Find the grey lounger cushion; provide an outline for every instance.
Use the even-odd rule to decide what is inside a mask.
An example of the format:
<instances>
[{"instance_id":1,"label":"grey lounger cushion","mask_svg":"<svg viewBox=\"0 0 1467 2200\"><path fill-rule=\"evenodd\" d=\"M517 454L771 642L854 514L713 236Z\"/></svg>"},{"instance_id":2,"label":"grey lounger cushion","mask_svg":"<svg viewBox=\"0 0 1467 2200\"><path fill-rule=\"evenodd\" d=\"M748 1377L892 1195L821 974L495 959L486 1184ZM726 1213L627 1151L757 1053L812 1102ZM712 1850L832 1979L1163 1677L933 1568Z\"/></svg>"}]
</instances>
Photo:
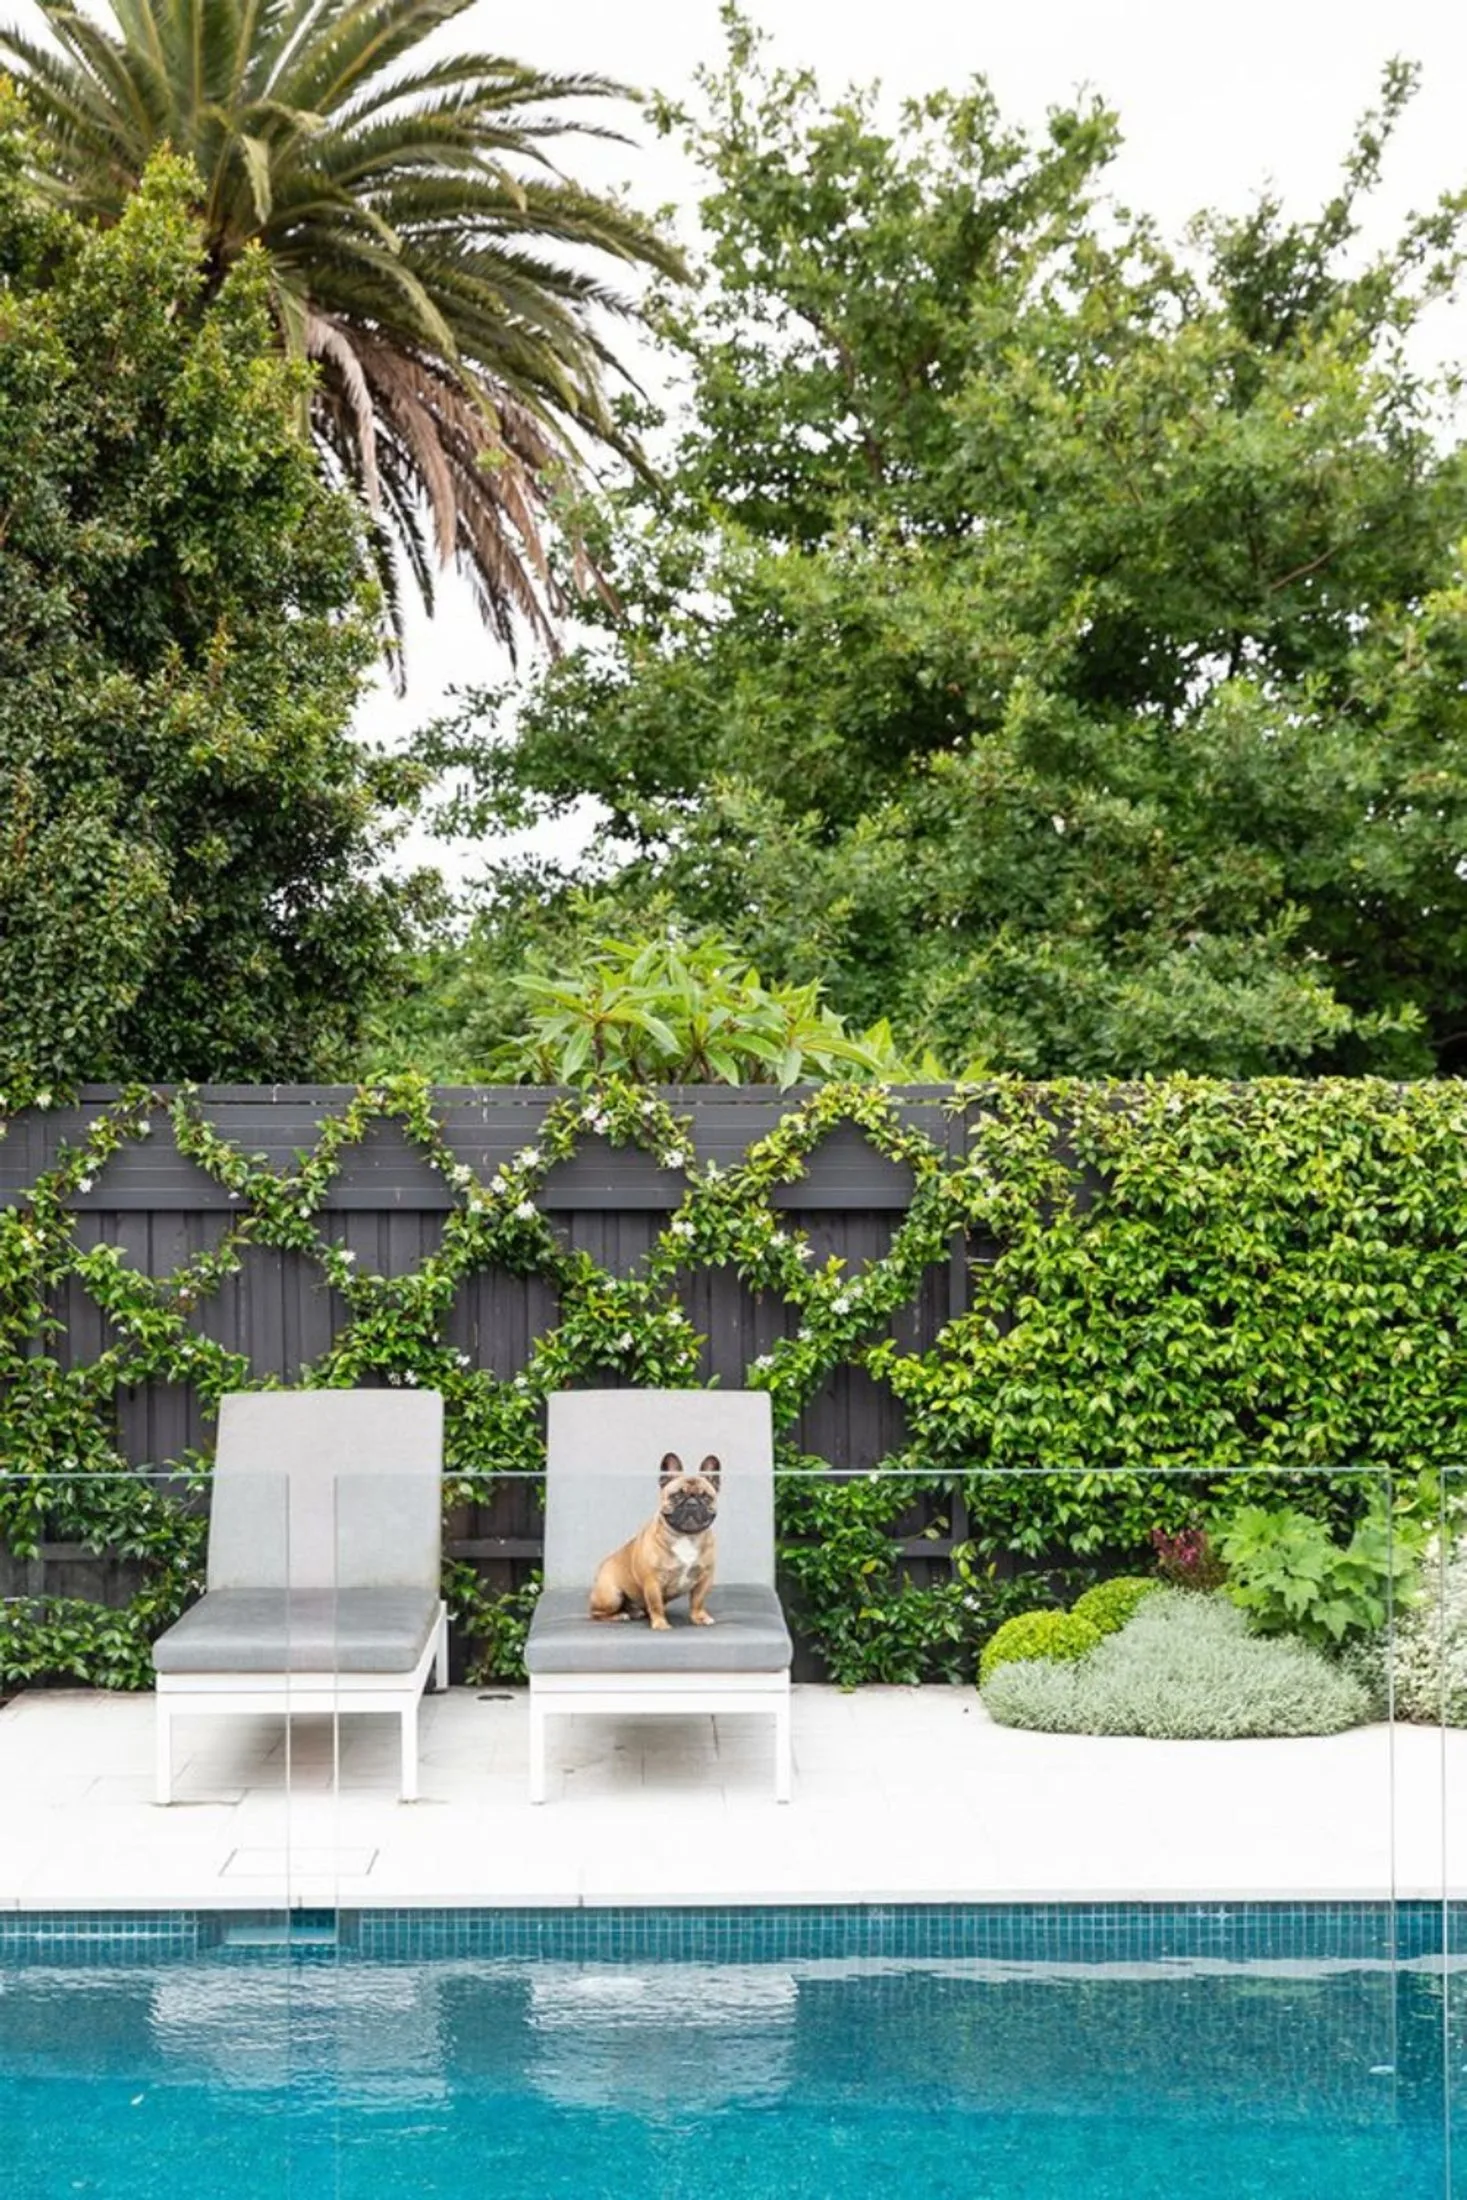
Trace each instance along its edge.
<instances>
[{"instance_id":1,"label":"grey lounger cushion","mask_svg":"<svg viewBox=\"0 0 1467 2200\"><path fill-rule=\"evenodd\" d=\"M711 1588L707 1604L715 1626L694 1628L681 1599L668 1608L669 1631L655 1631L644 1621L594 1622L587 1615L587 1589L546 1588L537 1601L526 1646L526 1667L532 1675L562 1674L781 1672L791 1663L792 1645L778 1598L771 1586L735 1583Z\"/></svg>"},{"instance_id":2,"label":"grey lounger cushion","mask_svg":"<svg viewBox=\"0 0 1467 2200\"><path fill-rule=\"evenodd\" d=\"M212 1590L154 1644L153 1661L158 1672L185 1674L215 1673L354 1672L408 1673L416 1666L438 1616L437 1591L402 1589L232 1589Z\"/></svg>"}]
</instances>

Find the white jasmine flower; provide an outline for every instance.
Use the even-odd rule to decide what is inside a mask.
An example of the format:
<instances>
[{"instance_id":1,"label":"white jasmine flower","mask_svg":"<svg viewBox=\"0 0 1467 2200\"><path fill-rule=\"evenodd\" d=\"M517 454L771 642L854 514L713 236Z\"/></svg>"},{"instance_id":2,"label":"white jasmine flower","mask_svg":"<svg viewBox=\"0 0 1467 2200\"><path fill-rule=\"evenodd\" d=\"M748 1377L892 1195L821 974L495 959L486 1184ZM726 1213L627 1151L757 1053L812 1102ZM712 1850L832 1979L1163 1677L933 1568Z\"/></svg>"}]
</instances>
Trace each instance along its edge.
<instances>
[{"instance_id":1,"label":"white jasmine flower","mask_svg":"<svg viewBox=\"0 0 1467 2200\"><path fill-rule=\"evenodd\" d=\"M503 1174L497 1172L490 1180L490 1190L497 1195L502 1195L508 1188Z\"/></svg>"},{"instance_id":2,"label":"white jasmine flower","mask_svg":"<svg viewBox=\"0 0 1467 2200\"><path fill-rule=\"evenodd\" d=\"M415 1371L410 1370L405 1372L402 1379L405 1384L411 1386L416 1386L419 1379Z\"/></svg>"},{"instance_id":3,"label":"white jasmine flower","mask_svg":"<svg viewBox=\"0 0 1467 2200\"><path fill-rule=\"evenodd\" d=\"M541 1159L540 1151L535 1146L527 1146L516 1156L516 1160L519 1165L527 1169L537 1167Z\"/></svg>"},{"instance_id":4,"label":"white jasmine flower","mask_svg":"<svg viewBox=\"0 0 1467 2200\"><path fill-rule=\"evenodd\" d=\"M350 1265L355 1263L358 1256L354 1250L344 1248L339 1250L338 1257L343 1264Z\"/></svg>"},{"instance_id":5,"label":"white jasmine flower","mask_svg":"<svg viewBox=\"0 0 1467 2200\"><path fill-rule=\"evenodd\" d=\"M835 1298L832 1303L834 1312L841 1314L848 1312L851 1306L851 1300L849 1295L843 1293Z\"/></svg>"},{"instance_id":6,"label":"white jasmine flower","mask_svg":"<svg viewBox=\"0 0 1467 2200\"><path fill-rule=\"evenodd\" d=\"M677 1218L670 1224L670 1234L686 1240L691 1238L695 1235L693 1223L685 1218Z\"/></svg>"},{"instance_id":7,"label":"white jasmine flower","mask_svg":"<svg viewBox=\"0 0 1467 2200\"><path fill-rule=\"evenodd\" d=\"M152 1135L152 1126L150 1122L144 1120L137 1125L137 1135L140 1137L147 1137Z\"/></svg>"},{"instance_id":8,"label":"white jasmine flower","mask_svg":"<svg viewBox=\"0 0 1467 2200\"><path fill-rule=\"evenodd\" d=\"M533 1219L537 1211L532 1200L524 1199L518 1203L514 1210L515 1215L521 1219Z\"/></svg>"},{"instance_id":9,"label":"white jasmine flower","mask_svg":"<svg viewBox=\"0 0 1467 2200\"><path fill-rule=\"evenodd\" d=\"M663 1166L673 1170L682 1169L688 1166L691 1156L687 1150L682 1148L669 1149L663 1158Z\"/></svg>"},{"instance_id":10,"label":"white jasmine flower","mask_svg":"<svg viewBox=\"0 0 1467 2200\"><path fill-rule=\"evenodd\" d=\"M34 1105L39 1109L48 1109L52 1103L52 1095L49 1089L44 1089L35 1095Z\"/></svg>"},{"instance_id":11,"label":"white jasmine flower","mask_svg":"<svg viewBox=\"0 0 1467 2200\"><path fill-rule=\"evenodd\" d=\"M471 1365L471 1355L466 1351L460 1350L456 1355L458 1364L465 1369Z\"/></svg>"},{"instance_id":12,"label":"white jasmine flower","mask_svg":"<svg viewBox=\"0 0 1467 2200\"><path fill-rule=\"evenodd\" d=\"M633 1348L634 1338L630 1332L625 1332L616 1340L616 1350L625 1352Z\"/></svg>"},{"instance_id":13,"label":"white jasmine flower","mask_svg":"<svg viewBox=\"0 0 1467 2200\"><path fill-rule=\"evenodd\" d=\"M813 1249L808 1242L801 1242L796 1248L797 1256L802 1260L808 1260L813 1258Z\"/></svg>"},{"instance_id":14,"label":"white jasmine flower","mask_svg":"<svg viewBox=\"0 0 1467 2200\"><path fill-rule=\"evenodd\" d=\"M79 1193L84 1194L92 1190L93 1179L89 1176L80 1178L76 1188Z\"/></svg>"},{"instance_id":15,"label":"white jasmine flower","mask_svg":"<svg viewBox=\"0 0 1467 2200\"><path fill-rule=\"evenodd\" d=\"M774 1358L772 1354L762 1354L755 1359L753 1365L756 1370L767 1371L774 1367Z\"/></svg>"}]
</instances>

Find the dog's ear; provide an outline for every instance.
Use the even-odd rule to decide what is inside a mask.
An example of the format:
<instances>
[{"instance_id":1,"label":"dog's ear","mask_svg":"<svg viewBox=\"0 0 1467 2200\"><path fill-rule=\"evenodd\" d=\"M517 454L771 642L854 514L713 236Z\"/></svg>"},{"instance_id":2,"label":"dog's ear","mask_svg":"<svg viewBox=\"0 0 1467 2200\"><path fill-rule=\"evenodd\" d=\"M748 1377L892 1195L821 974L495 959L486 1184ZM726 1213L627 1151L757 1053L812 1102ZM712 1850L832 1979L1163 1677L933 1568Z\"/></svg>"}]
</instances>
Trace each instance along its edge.
<instances>
[{"instance_id":1,"label":"dog's ear","mask_svg":"<svg viewBox=\"0 0 1467 2200\"><path fill-rule=\"evenodd\" d=\"M720 1484L721 1472L721 1462L716 1455L708 1455L703 1461L699 1469L700 1476L705 1479L717 1490Z\"/></svg>"},{"instance_id":2,"label":"dog's ear","mask_svg":"<svg viewBox=\"0 0 1467 2200\"><path fill-rule=\"evenodd\" d=\"M681 1460L676 1454L669 1452L662 1459L659 1472L661 1482L665 1483L683 1475L684 1471Z\"/></svg>"}]
</instances>

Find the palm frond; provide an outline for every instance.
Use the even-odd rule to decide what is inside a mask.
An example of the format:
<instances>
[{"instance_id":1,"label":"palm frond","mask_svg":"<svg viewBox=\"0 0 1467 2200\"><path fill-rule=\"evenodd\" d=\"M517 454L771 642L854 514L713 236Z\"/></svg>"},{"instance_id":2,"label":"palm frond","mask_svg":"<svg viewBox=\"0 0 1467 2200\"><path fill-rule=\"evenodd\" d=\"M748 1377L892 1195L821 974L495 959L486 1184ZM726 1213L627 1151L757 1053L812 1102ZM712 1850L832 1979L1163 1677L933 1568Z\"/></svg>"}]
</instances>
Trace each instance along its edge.
<instances>
[{"instance_id":1,"label":"palm frond","mask_svg":"<svg viewBox=\"0 0 1467 2200\"><path fill-rule=\"evenodd\" d=\"M545 544L557 482L580 467L582 443L645 463L615 421L606 383L621 371L602 326L638 310L595 263L681 276L681 257L653 225L561 173L561 148L582 138L621 136L575 109L628 96L616 82L592 72L541 73L519 60L477 51L420 58L422 45L463 13L472 0L102 0L106 12L73 0L32 0L46 40L0 26L0 51L22 81L43 148L39 178L49 192L95 220L114 220L153 152L167 141L200 169L210 266L221 274L252 243L268 256L282 344L318 369L309 415L324 469L362 494L391 634L402 639L400 568L431 607L434 557L467 573L489 630L510 647L524 630L551 646L561 610Z\"/></svg>"},{"instance_id":2,"label":"palm frond","mask_svg":"<svg viewBox=\"0 0 1467 2200\"><path fill-rule=\"evenodd\" d=\"M336 325L306 309L300 337L305 356L314 360L329 362L339 382L354 425L360 477L368 506L374 517L380 512L381 497L376 452L376 437L373 395L350 337Z\"/></svg>"}]
</instances>

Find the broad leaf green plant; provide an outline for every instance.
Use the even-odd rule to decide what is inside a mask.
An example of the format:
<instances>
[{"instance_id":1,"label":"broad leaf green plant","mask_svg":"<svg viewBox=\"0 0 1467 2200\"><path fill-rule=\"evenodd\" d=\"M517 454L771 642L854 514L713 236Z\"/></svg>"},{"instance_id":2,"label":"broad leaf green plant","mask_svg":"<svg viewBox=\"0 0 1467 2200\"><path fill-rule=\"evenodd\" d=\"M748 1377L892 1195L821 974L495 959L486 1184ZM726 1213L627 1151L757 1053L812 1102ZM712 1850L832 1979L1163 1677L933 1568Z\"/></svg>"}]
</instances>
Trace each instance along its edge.
<instances>
[{"instance_id":1,"label":"broad leaf green plant","mask_svg":"<svg viewBox=\"0 0 1467 2200\"><path fill-rule=\"evenodd\" d=\"M1375 1499L1346 1542L1337 1542L1325 1521L1296 1507L1242 1506L1227 1519L1218 1542L1227 1571L1225 1594L1245 1613L1257 1634L1292 1634L1317 1647L1336 1649L1379 1632L1412 1599L1430 1526L1406 1507Z\"/></svg>"},{"instance_id":2,"label":"broad leaf green plant","mask_svg":"<svg viewBox=\"0 0 1467 2200\"><path fill-rule=\"evenodd\" d=\"M819 984L769 984L724 938L706 933L697 937L599 941L570 974L530 970L513 981L531 1009L525 1031L496 1052L489 1065L492 1075L507 1081L561 1084L598 1083L610 1075L670 1084L771 1083L785 1089L801 1081L901 1076L904 1068L884 1027L856 1037L822 1000Z\"/></svg>"}]
</instances>

